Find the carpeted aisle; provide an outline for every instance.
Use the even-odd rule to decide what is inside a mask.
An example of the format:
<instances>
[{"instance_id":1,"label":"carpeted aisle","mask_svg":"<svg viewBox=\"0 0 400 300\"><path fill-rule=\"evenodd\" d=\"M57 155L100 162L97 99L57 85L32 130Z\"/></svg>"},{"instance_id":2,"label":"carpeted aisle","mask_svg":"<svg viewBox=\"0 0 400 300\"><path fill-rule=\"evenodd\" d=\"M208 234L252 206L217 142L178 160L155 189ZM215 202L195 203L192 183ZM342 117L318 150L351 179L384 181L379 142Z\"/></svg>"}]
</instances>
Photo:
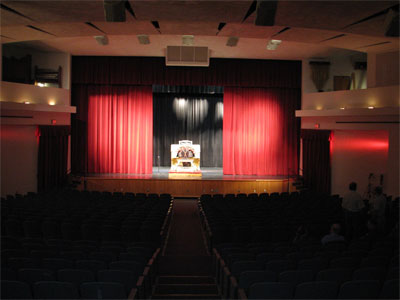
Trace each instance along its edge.
<instances>
[{"instance_id":1,"label":"carpeted aisle","mask_svg":"<svg viewBox=\"0 0 400 300\"><path fill-rule=\"evenodd\" d=\"M212 257L208 254L203 236L198 208L196 199L180 200L174 199L173 212L165 248L164 253L160 258L158 283L155 288L152 299L221 299L218 295L218 290L213 277L212 270Z\"/></svg>"},{"instance_id":2,"label":"carpeted aisle","mask_svg":"<svg viewBox=\"0 0 400 300\"><path fill-rule=\"evenodd\" d=\"M166 257L170 255L175 256L179 255L188 256L207 255L207 252L202 234L201 223L197 205L197 200L174 200L173 215L170 230L170 234L167 243L165 254Z\"/></svg>"}]
</instances>

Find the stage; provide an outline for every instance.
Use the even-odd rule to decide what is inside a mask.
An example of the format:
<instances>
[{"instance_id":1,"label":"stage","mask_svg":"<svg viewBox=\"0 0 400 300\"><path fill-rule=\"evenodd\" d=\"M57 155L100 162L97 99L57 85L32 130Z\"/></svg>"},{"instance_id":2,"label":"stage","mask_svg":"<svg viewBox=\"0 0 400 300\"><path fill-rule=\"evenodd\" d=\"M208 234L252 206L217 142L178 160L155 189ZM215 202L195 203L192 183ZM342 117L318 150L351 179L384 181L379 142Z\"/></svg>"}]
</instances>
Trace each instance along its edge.
<instances>
[{"instance_id":1,"label":"stage","mask_svg":"<svg viewBox=\"0 0 400 300\"><path fill-rule=\"evenodd\" d=\"M119 192L148 193L168 193L175 197L198 197L202 194L210 194L247 193L245 194L255 193L290 192L295 190L291 183L296 180L287 176L265 176L243 175L224 175L221 168L202 168L202 172L201 176L195 176L183 174L169 174L169 167L153 167L153 174L88 174L82 178L81 189L102 191Z\"/></svg>"}]
</instances>

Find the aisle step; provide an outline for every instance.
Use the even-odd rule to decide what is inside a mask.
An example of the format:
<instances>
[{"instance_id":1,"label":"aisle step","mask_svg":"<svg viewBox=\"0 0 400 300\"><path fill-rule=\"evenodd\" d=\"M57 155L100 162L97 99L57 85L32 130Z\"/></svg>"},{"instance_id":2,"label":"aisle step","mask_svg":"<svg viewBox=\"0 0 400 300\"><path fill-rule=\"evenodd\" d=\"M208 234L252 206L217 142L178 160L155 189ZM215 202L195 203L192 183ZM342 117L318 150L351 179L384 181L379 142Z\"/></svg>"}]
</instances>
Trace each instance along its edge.
<instances>
[{"instance_id":1,"label":"aisle step","mask_svg":"<svg viewBox=\"0 0 400 300\"><path fill-rule=\"evenodd\" d=\"M205 276L209 275L213 273L212 262L212 256L161 256L159 262L159 275L194 275Z\"/></svg>"},{"instance_id":2,"label":"aisle step","mask_svg":"<svg viewBox=\"0 0 400 300\"><path fill-rule=\"evenodd\" d=\"M202 283L200 284L158 284L155 289L155 294L209 294L218 294L218 290L216 284L206 284Z\"/></svg>"},{"instance_id":3,"label":"aisle step","mask_svg":"<svg viewBox=\"0 0 400 300\"><path fill-rule=\"evenodd\" d=\"M160 276L158 279L158 284L202 284L200 283L207 284L215 284L215 281L213 277L209 276Z\"/></svg>"},{"instance_id":4,"label":"aisle step","mask_svg":"<svg viewBox=\"0 0 400 300\"><path fill-rule=\"evenodd\" d=\"M150 298L153 299L221 299L221 297L216 294L155 294Z\"/></svg>"}]
</instances>

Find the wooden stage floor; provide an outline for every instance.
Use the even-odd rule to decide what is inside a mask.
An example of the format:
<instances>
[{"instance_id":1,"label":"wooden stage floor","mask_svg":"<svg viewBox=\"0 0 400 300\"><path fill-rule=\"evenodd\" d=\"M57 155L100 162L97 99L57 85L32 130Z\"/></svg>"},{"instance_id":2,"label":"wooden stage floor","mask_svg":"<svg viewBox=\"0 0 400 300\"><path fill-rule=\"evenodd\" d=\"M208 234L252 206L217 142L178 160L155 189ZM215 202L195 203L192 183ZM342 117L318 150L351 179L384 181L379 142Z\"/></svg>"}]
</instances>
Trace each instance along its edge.
<instances>
[{"instance_id":1,"label":"wooden stage floor","mask_svg":"<svg viewBox=\"0 0 400 300\"><path fill-rule=\"evenodd\" d=\"M223 175L222 168L202 168L202 172L201 176L169 174L169 168L165 167L153 167L153 174L88 174L83 177L83 189L90 190L118 192L149 193L168 193L175 197L198 197L204 194L210 194L247 193L245 194L255 193L290 192L296 190L292 185L293 179L286 176L265 176L243 175Z\"/></svg>"}]
</instances>

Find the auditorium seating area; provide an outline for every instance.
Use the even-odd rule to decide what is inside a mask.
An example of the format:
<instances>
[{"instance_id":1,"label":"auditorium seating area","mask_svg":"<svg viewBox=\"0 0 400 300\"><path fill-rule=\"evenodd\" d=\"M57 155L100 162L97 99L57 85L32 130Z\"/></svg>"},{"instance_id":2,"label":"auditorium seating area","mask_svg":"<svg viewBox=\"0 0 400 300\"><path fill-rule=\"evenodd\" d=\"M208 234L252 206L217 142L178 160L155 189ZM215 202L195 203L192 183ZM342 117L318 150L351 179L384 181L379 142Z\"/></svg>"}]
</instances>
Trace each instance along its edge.
<instances>
[{"instance_id":1,"label":"auditorium seating area","mask_svg":"<svg viewBox=\"0 0 400 300\"><path fill-rule=\"evenodd\" d=\"M343 223L340 197L332 196L318 197L305 193L280 193L255 195L203 195L198 204L203 217L202 222L213 257L215 277L223 299L348 299L352 298L365 299L377 298L384 299L399 299L399 253L398 206L391 206L392 211L388 211L388 215L397 218L397 222L392 219L390 224L398 224L376 239L372 239L367 236L347 242L332 242L322 246L321 237L329 232L329 228L332 223ZM308 229L308 235L300 239L296 238L296 231L300 226Z\"/></svg>"},{"instance_id":2,"label":"auditorium seating area","mask_svg":"<svg viewBox=\"0 0 400 300\"><path fill-rule=\"evenodd\" d=\"M157 273L158 261L170 217L173 202L170 195L96 192L82 192L74 190L63 191L41 195L30 193L25 196L9 196L1 201L1 273L1 299L55 299L59 298L80 299L101 298L105 299L148 298Z\"/></svg>"}]
</instances>

